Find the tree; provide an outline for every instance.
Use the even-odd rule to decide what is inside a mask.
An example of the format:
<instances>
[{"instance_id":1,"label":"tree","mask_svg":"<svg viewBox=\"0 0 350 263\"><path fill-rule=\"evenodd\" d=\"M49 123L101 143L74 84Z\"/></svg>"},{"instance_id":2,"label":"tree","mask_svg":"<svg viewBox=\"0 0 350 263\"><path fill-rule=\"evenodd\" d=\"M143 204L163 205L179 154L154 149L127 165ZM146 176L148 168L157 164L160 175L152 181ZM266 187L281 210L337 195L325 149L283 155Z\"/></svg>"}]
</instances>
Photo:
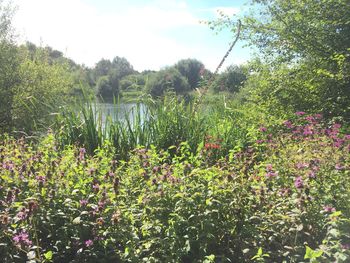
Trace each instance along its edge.
<instances>
[{"instance_id":1,"label":"tree","mask_svg":"<svg viewBox=\"0 0 350 263\"><path fill-rule=\"evenodd\" d=\"M119 80L128 75L135 73L135 71L133 68L133 67L126 58L116 56L113 60L111 64L111 66L113 69Z\"/></svg>"},{"instance_id":2,"label":"tree","mask_svg":"<svg viewBox=\"0 0 350 263\"><path fill-rule=\"evenodd\" d=\"M94 68L95 77L96 79L96 81L99 77L108 75L112 67L112 64L110 60L104 59L102 59L98 62L97 62Z\"/></svg>"},{"instance_id":3,"label":"tree","mask_svg":"<svg viewBox=\"0 0 350 263\"><path fill-rule=\"evenodd\" d=\"M176 68L172 67L160 71L150 76L149 80L146 82L146 86L145 88L147 93L151 94L153 97L157 97L162 96L165 92L170 91L175 91L178 95L185 92L190 91L190 87L186 78L182 75L180 73Z\"/></svg>"},{"instance_id":4,"label":"tree","mask_svg":"<svg viewBox=\"0 0 350 263\"><path fill-rule=\"evenodd\" d=\"M109 76L103 76L98 79L96 86L97 91L97 95L101 96L104 98L112 97L114 96L118 96L119 90L119 82L114 82L112 86Z\"/></svg>"},{"instance_id":5,"label":"tree","mask_svg":"<svg viewBox=\"0 0 350 263\"><path fill-rule=\"evenodd\" d=\"M262 74L260 85L254 84L256 90L255 94L265 94L270 93L275 104L281 103L281 105L271 105L271 113L277 108L288 108L292 111L304 110L311 112L321 112L327 117L340 117L350 121L350 15L349 0L306 0L302 1L296 0L253 0L252 2L257 7L252 14L243 17L243 36L250 44L258 47L260 51L260 57L265 64L262 68L255 71L254 79L258 78L257 74ZM215 27L220 24L232 26L232 20L226 17L210 25ZM301 98L302 104L296 99Z\"/></svg>"},{"instance_id":6,"label":"tree","mask_svg":"<svg viewBox=\"0 0 350 263\"><path fill-rule=\"evenodd\" d=\"M18 51L15 45L12 27L11 22L13 12L12 8L4 3L4 1L0 0L0 131L10 131L13 124L12 112L12 108L14 93L14 89L15 85L19 82L18 74L19 68L19 58Z\"/></svg>"},{"instance_id":7,"label":"tree","mask_svg":"<svg viewBox=\"0 0 350 263\"><path fill-rule=\"evenodd\" d=\"M243 66L231 65L222 73L220 75L217 79L213 84L213 88L215 92L222 91L227 91L233 93L235 93L239 91L243 85L245 80L247 79L247 75L244 70Z\"/></svg>"},{"instance_id":8,"label":"tree","mask_svg":"<svg viewBox=\"0 0 350 263\"><path fill-rule=\"evenodd\" d=\"M197 86L201 77L201 73L205 68L204 64L201 62L195 59L184 59L179 61L175 64L175 68L186 78L191 88L191 89L195 89Z\"/></svg>"},{"instance_id":9,"label":"tree","mask_svg":"<svg viewBox=\"0 0 350 263\"><path fill-rule=\"evenodd\" d=\"M73 93L74 83L72 75L67 65L59 63L53 63L45 50L38 49L34 59L32 59L29 51L21 48L21 59L19 69L19 82L13 87L14 93L14 98L12 107L13 127L18 130L22 130L30 132L39 128L47 128L47 121L49 121L52 113L56 113L60 108L73 100Z\"/></svg>"}]
</instances>

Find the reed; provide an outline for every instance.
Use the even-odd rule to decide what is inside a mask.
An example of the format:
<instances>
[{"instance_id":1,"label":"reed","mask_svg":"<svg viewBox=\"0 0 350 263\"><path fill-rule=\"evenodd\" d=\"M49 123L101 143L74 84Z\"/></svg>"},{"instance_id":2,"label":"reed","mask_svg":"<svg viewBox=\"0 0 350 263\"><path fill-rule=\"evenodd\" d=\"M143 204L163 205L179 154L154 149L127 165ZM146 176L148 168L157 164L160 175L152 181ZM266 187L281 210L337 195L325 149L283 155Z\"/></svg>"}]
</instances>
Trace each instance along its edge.
<instances>
[{"instance_id":1,"label":"reed","mask_svg":"<svg viewBox=\"0 0 350 263\"><path fill-rule=\"evenodd\" d=\"M83 147L91 154L99 147L103 146L107 139L116 149L116 158L126 160L130 152L138 146L150 147L152 145L159 149L167 149L172 146L178 147L182 142L187 142L192 152L198 151L205 143L208 137L215 138L220 144L220 156L227 154L229 150L239 145L245 145L248 141L246 128L244 124L244 114L228 108L222 103L200 106L185 102L175 97L167 97L160 101L147 100L137 103L129 112L120 112L120 100L114 100L114 111L104 119L100 108L92 100L74 107L65 108L57 117L54 127L56 137L62 147L66 145L78 144Z\"/></svg>"}]
</instances>

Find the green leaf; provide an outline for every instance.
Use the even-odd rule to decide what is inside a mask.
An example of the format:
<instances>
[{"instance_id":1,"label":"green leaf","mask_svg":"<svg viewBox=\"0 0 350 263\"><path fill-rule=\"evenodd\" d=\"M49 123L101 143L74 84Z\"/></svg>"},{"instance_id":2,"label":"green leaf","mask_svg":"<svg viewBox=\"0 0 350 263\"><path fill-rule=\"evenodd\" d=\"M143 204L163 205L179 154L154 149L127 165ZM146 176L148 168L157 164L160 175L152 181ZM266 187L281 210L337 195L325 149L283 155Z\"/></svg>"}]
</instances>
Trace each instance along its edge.
<instances>
[{"instance_id":1,"label":"green leaf","mask_svg":"<svg viewBox=\"0 0 350 263\"><path fill-rule=\"evenodd\" d=\"M321 255L322 257L323 252L322 250L318 250L316 251L312 249L308 246L306 246L306 252L304 258L305 259L315 259L320 257Z\"/></svg>"},{"instance_id":2,"label":"green leaf","mask_svg":"<svg viewBox=\"0 0 350 263\"><path fill-rule=\"evenodd\" d=\"M53 254L53 252L51 251L49 251L44 254L45 259L50 260L52 260Z\"/></svg>"},{"instance_id":3,"label":"green leaf","mask_svg":"<svg viewBox=\"0 0 350 263\"><path fill-rule=\"evenodd\" d=\"M76 217L73 221L73 224L80 224L81 222L81 218L80 217Z\"/></svg>"}]
</instances>

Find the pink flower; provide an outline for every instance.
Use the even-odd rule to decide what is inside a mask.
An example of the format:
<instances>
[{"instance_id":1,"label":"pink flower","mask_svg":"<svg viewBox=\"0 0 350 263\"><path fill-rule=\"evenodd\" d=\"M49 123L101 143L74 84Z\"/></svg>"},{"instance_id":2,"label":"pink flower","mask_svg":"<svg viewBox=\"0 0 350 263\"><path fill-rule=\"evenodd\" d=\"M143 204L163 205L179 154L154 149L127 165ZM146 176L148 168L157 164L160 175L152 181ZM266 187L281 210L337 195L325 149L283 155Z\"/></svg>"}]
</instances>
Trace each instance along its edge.
<instances>
[{"instance_id":1,"label":"pink flower","mask_svg":"<svg viewBox=\"0 0 350 263\"><path fill-rule=\"evenodd\" d=\"M295 179L294 184L297 189L303 188L304 185L303 180L301 176L299 176Z\"/></svg>"},{"instance_id":2,"label":"pink flower","mask_svg":"<svg viewBox=\"0 0 350 263\"><path fill-rule=\"evenodd\" d=\"M32 241L29 238L29 234L24 230L21 231L21 232L13 237L13 241L15 242L15 245L19 246L23 245L26 246L30 246L32 245Z\"/></svg>"},{"instance_id":3,"label":"pink flower","mask_svg":"<svg viewBox=\"0 0 350 263\"><path fill-rule=\"evenodd\" d=\"M85 242L86 247L89 247L93 245L93 241L90 239L86 241Z\"/></svg>"},{"instance_id":4,"label":"pink flower","mask_svg":"<svg viewBox=\"0 0 350 263\"><path fill-rule=\"evenodd\" d=\"M328 213L335 212L336 210L334 207L327 205L323 207L323 210Z\"/></svg>"},{"instance_id":5,"label":"pink flower","mask_svg":"<svg viewBox=\"0 0 350 263\"><path fill-rule=\"evenodd\" d=\"M268 178L274 177L278 175L278 172L277 172L270 171L264 175Z\"/></svg>"},{"instance_id":6,"label":"pink flower","mask_svg":"<svg viewBox=\"0 0 350 263\"><path fill-rule=\"evenodd\" d=\"M267 128L262 126L258 129L262 132L266 132L267 130Z\"/></svg>"},{"instance_id":7,"label":"pink flower","mask_svg":"<svg viewBox=\"0 0 350 263\"><path fill-rule=\"evenodd\" d=\"M296 166L297 169L301 169L309 167L309 164L307 163L297 163Z\"/></svg>"},{"instance_id":8,"label":"pink flower","mask_svg":"<svg viewBox=\"0 0 350 263\"><path fill-rule=\"evenodd\" d=\"M287 128L291 128L295 127L293 126L291 121L288 120L283 123Z\"/></svg>"},{"instance_id":9,"label":"pink flower","mask_svg":"<svg viewBox=\"0 0 350 263\"><path fill-rule=\"evenodd\" d=\"M336 170L343 170L345 167L340 164L336 164L335 167Z\"/></svg>"},{"instance_id":10,"label":"pink flower","mask_svg":"<svg viewBox=\"0 0 350 263\"><path fill-rule=\"evenodd\" d=\"M314 171L310 171L308 174L308 177L311 178L316 178L316 175Z\"/></svg>"},{"instance_id":11,"label":"pink flower","mask_svg":"<svg viewBox=\"0 0 350 263\"><path fill-rule=\"evenodd\" d=\"M84 199L83 199L79 201L80 205L82 206L86 206L88 203L88 201Z\"/></svg>"},{"instance_id":12,"label":"pink flower","mask_svg":"<svg viewBox=\"0 0 350 263\"><path fill-rule=\"evenodd\" d=\"M297 116L301 116L306 114L306 113L302 111L299 111L295 113Z\"/></svg>"}]
</instances>

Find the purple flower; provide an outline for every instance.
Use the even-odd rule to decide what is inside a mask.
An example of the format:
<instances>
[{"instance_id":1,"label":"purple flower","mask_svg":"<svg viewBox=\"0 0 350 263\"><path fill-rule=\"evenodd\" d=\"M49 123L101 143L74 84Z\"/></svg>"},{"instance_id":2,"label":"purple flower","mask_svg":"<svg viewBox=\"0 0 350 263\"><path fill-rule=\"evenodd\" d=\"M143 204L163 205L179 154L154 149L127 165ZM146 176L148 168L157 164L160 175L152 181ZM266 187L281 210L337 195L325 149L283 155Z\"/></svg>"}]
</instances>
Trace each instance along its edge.
<instances>
[{"instance_id":1,"label":"purple flower","mask_svg":"<svg viewBox=\"0 0 350 263\"><path fill-rule=\"evenodd\" d=\"M92 185L93 190L97 192L99 191L100 187L98 183L96 183Z\"/></svg>"},{"instance_id":2,"label":"purple flower","mask_svg":"<svg viewBox=\"0 0 350 263\"><path fill-rule=\"evenodd\" d=\"M25 220L28 216L28 211L24 208L22 208L20 212L17 213L16 217L20 220Z\"/></svg>"},{"instance_id":3,"label":"purple flower","mask_svg":"<svg viewBox=\"0 0 350 263\"><path fill-rule=\"evenodd\" d=\"M273 169L273 168L272 164L267 164L266 167L267 172L268 171L272 171Z\"/></svg>"},{"instance_id":4,"label":"purple flower","mask_svg":"<svg viewBox=\"0 0 350 263\"><path fill-rule=\"evenodd\" d=\"M341 128L341 124L336 123L334 124L333 125L333 129L337 129L336 130Z\"/></svg>"},{"instance_id":5,"label":"purple flower","mask_svg":"<svg viewBox=\"0 0 350 263\"><path fill-rule=\"evenodd\" d=\"M262 126L258 129L262 132L266 132L267 130L267 128Z\"/></svg>"},{"instance_id":6,"label":"purple flower","mask_svg":"<svg viewBox=\"0 0 350 263\"><path fill-rule=\"evenodd\" d=\"M340 164L336 164L335 167L336 170L343 170L345 167Z\"/></svg>"},{"instance_id":7,"label":"purple flower","mask_svg":"<svg viewBox=\"0 0 350 263\"><path fill-rule=\"evenodd\" d=\"M86 241L85 242L86 247L89 247L93 245L93 241L90 239Z\"/></svg>"},{"instance_id":8,"label":"purple flower","mask_svg":"<svg viewBox=\"0 0 350 263\"><path fill-rule=\"evenodd\" d=\"M314 171L309 171L308 176L310 178L316 178L316 175Z\"/></svg>"},{"instance_id":9,"label":"purple flower","mask_svg":"<svg viewBox=\"0 0 350 263\"><path fill-rule=\"evenodd\" d=\"M303 131L303 135L312 135L313 133L312 128L311 130L310 126L305 126L304 130Z\"/></svg>"},{"instance_id":10,"label":"purple flower","mask_svg":"<svg viewBox=\"0 0 350 263\"><path fill-rule=\"evenodd\" d=\"M307 163L297 163L296 166L297 169L301 169L306 168L310 165Z\"/></svg>"},{"instance_id":11,"label":"purple flower","mask_svg":"<svg viewBox=\"0 0 350 263\"><path fill-rule=\"evenodd\" d=\"M292 122L288 120L283 123L287 128L293 128Z\"/></svg>"},{"instance_id":12,"label":"purple flower","mask_svg":"<svg viewBox=\"0 0 350 263\"><path fill-rule=\"evenodd\" d=\"M303 188L304 185L303 180L301 176L299 176L295 179L294 184L297 189Z\"/></svg>"},{"instance_id":13,"label":"purple flower","mask_svg":"<svg viewBox=\"0 0 350 263\"><path fill-rule=\"evenodd\" d=\"M328 213L335 212L336 210L334 207L327 205L323 207L323 210Z\"/></svg>"},{"instance_id":14,"label":"purple flower","mask_svg":"<svg viewBox=\"0 0 350 263\"><path fill-rule=\"evenodd\" d=\"M86 149L84 148L80 148L79 151L79 160L82 161L83 161L85 157Z\"/></svg>"},{"instance_id":15,"label":"purple flower","mask_svg":"<svg viewBox=\"0 0 350 263\"><path fill-rule=\"evenodd\" d=\"M264 175L268 178L273 177L274 177L278 175L278 172L269 171L269 172Z\"/></svg>"},{"instance_id":16,"label":"purple flower","mask_svg":"<svg viewBox=\"0 0 350 263\"><path fill-rule=\"evenodd\" d=\"M46 177L44 176L36 176L36 180L40 183L45 183L46 179Z\"/></svg>"},{"instance_id":17,"label":"purple flower","mask_svg":"<svg viewBox=\"0 0 350 263\"><path fill-rule=\"evenodd\" d=\"M314 118L317 119L322 119L323 118L322 114L314 114Z\"/></svg>"},{"instance_id":18,"label":"purple flower","mask_svg":"<svg viewBox=\"0 0 350 263\"><path fill-rule=\"evenodd\" d=\"M85 199L83 199L79 201L80 205L82 206L86 206L88 203L89 202Z\"/></svg>"},{"instance_id":19,"label":"purple flower","mask_svg":"<svg viewBox=\"0 0 350 263\"><path fill-rule=\"evenodd\" d=\"M306 114L306 113L302 111L299 111L295 113L297 116L301 116Z\"/></svg>"},{"instance_id":20,"label":"purple flower","mask_svg":"<svg viewBox=\"0 0 350 263\"><path fill-rule=\"evenodd\" d=\"M28 233L24 230L21 231L21 232L13 237L13 241L15 242L15 245L19 246L23 245L27 246L31 246L32 245L32 241L29 238L29 237Z\"/></svg>"},{"instance_id":21,"label":"purple flower","mask_svg":"<svg viewBox=\"0 0 350 263\"><path fill-rule=\"evenodd\" d=\"M349 248L350 250L350 244L348 243L344 244L341 245L342 249L348 250Z\"/></svg>"}]
</instances>

